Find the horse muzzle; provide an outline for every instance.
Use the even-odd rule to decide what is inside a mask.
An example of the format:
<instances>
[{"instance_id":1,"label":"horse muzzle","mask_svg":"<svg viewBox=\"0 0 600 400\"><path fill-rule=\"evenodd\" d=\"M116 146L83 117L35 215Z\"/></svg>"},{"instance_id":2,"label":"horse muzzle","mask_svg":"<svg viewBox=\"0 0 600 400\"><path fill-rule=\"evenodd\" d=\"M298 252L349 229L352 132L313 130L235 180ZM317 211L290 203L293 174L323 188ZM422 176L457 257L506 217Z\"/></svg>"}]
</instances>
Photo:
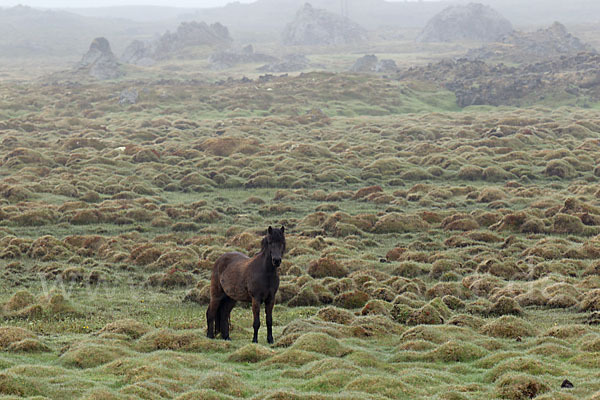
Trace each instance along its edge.
<instances>
[{"instance_id":1,"label":"horse muzzle","mask_svg":"<svg viewBox=\"0 0 600 400\"><path fill-rule=\"evenodd\" d=\"M281 260L279 257L278 259L274 258L273 257L272 262L275 267L279 267L281 264Z\"/></svg>"}]
</instances>

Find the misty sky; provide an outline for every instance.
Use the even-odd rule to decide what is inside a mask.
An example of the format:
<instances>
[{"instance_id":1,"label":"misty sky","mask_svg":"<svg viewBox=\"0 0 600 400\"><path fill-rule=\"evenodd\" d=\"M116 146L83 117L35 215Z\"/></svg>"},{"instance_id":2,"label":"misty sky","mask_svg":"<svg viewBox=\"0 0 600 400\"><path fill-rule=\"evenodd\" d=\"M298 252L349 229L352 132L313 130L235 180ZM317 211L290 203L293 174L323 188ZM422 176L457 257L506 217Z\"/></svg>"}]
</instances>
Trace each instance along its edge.
<instances>
[{"instance_id":1,"label":"misty sky","mask_svg":"<svg viewBox=\"0 0 600 400\"><path fill-rule=\"evenodd\" d=\"M63 8L67 7L71 8L88 7L118 6L127 5L156 5L180 7L192 7L197 8L221 6L233 1L234 0L0 0L0 7L5 7L14 6L19 4L28 5L32 7L49 8ZM244 3L250 3L256 0L235 0ZM405 1L403 0L387 0L390 1Z\"/></svg>"},{"instance_id":2,"label":"misty sky","mask_svg":"<svg viewBox=\"0 0 600 400\"><path fill-rule=\"evenodd\" d=\"M12 6L20 4L27 5L32 7L49 8L76 8L113 6L134 5L158 5L176 7L191 7L198 8L220 6L233 1L231 0L0 0L0 7ZM244 3L250 3L255 0L235 0Z\"/></svg>"}]
</instances>

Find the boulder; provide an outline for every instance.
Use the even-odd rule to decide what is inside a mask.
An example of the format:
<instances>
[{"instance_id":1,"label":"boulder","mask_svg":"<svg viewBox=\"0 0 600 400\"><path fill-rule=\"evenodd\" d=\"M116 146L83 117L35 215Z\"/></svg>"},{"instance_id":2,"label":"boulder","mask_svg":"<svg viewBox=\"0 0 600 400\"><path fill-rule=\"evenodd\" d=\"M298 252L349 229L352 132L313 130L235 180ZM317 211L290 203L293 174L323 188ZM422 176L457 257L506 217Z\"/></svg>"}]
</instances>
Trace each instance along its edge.
<instances>
[{"instance_id":1,"label":"boulder","mask_svg":"<svg viewBox=\"0 0 600 400\"><path fill-rule=\"evenodd\" d=\"M114 79L124 75L124 74L115 56L112 52L108 39L100 37L93 40L88 51L77 65L75 69L78 72L84 72L93 77L100 80Z\"/></svg>"},{"instance_id":2,"label":"boulder","mask_svg":"<svg viewBox=\"0 0 600 400\"><path fill-rule=\"evenodd\" d=\"M472 40L484 42L492 42L513 31L512 25L509 21L496 11L490 7L479 3L470 3L465 5L450 6L434 16L427 24L417 39L419 42L452 42L464 40Z\"/></svg>"},{"instance_id":3,"label":"boulder","mask_svg":"<svg viewBox=\"0 0 600 400\"><path fill-rule=\"evenodd\" d=\"M363 41L367 39L367 34L366 30L356 23L345 17L330 12L325 10L314 8L307 2L297 13L294 20L287 25L283 33L283 43L286 45L306 45L310 46L317 45L344 45Z\"/></svg>"},{"instance_id":4,"label":"boulder","mask_svg":"<svg viewBox=\"0 0 600 400\"><path fill-rule=\"evenodd\" d=\"M381 73L396 72L398 69L396 64L394 60L389 59L379 60L377 56L373 55L366 55L356 60L349 72L366 73L372 72Z\"/></svg>"}]
</instances>

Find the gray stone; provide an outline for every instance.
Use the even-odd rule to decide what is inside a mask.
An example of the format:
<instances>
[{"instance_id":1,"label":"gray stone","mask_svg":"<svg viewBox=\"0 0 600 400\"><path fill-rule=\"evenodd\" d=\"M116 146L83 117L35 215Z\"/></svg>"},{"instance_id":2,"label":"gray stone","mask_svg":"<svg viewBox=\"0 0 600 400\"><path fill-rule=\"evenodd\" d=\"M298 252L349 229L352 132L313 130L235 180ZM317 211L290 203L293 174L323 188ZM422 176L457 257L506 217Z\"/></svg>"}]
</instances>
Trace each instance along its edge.
<instances>
[{"instance_id":1,"label":"gray stone","mask_svg":"<svg viewBox=\"0 0 600 400\"><path fill-rule=\"evenodd\" d=\"M135 88L133 89L126 89L122 91L121 92L119 96L119 104L122 105L131 105L136 104L139 96L138 92Z\"/></svg>"},{"instance_id":2,"label":"gray stone","mask_svg":"<svg viewBox=\"0 0 600 400\"><path fill-rule=\"evenodd\" d=\"M492 42L513 31L512 23L489 6L477 3L470 3L466 5L450 6L439 13L431 19L418 37L416 41L425 42L452 42L464 40L472 40L484 42Z\"/></svg>"},{"instance_id":3,"label":"gray stone","mask_svg":"<svg viewBox=\"0 0 600 400\"><path fill-rule=\"evenodd\" d=\"M100 80L115 79L125 74L121 69L120 65L111 50L108 40L102 37L100 37L93 40L88 51L77 65L75 69L78 72L84 72L93 77Z\"/></svg>"},{"instance_id":4,"label":"gray stone","mask_svg":"<svg viewBox=\"0 0 600 400\"><path fill-rule=\"evenodd\" d=\"M367 34L366 30L356 23L345 17L330 12L325 10L313 8L308 2L297 13L293 21L287 25L283 33L283 43L286 45L343 45L365 41L367 38Z\"/></svg>"}]
</instances>

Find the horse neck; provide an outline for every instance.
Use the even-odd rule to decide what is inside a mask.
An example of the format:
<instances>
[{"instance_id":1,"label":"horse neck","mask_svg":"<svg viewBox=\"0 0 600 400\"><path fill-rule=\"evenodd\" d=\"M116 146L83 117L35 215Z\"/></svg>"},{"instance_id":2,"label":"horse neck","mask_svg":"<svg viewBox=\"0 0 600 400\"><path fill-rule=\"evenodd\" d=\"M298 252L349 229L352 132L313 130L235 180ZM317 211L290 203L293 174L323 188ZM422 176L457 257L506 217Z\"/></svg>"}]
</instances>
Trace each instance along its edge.
<instances>
[{"instance_id":1,"label":"horse neck","mask_svg":"<svg viewBox=\"0 0 600 400\"><path fill-rule=\"evenodd\" d=\"M267 246L267 248L263 249L257 254L256 258L260 266L262 266L266 274L273 274L277 271L273 264L270 252L270 250Z\"/></svg>"}]
</instances>

